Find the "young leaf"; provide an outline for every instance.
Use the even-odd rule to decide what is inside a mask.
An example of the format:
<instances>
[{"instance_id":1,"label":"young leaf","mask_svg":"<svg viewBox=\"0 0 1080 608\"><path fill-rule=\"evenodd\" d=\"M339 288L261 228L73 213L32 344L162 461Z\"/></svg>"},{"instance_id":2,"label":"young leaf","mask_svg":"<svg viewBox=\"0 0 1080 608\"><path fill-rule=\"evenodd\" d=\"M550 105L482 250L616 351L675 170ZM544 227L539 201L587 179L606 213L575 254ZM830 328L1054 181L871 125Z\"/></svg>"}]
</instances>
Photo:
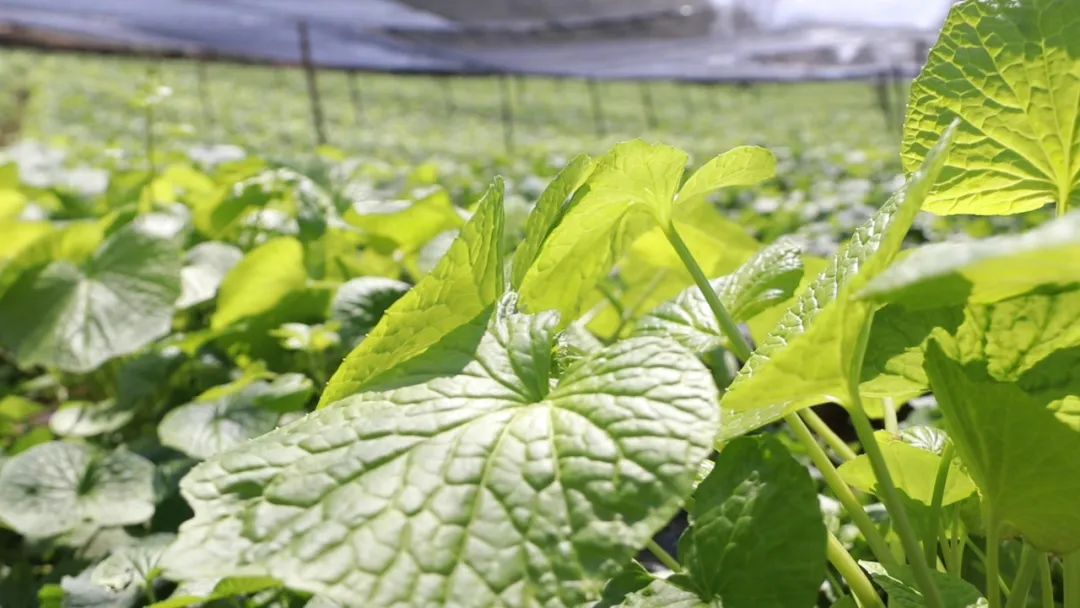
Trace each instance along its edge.
<instances>
[{"instance_id":1,"label":"young leaf","mask_svg":"<svg viewBox=\"0 0 1080 608\"><path fill-rule=\"evenodd\" d=\"M875 433L875 438L881 448L893 482L908 497L930 507L932 501L933 491L941 459L940 454L915 445L904 438L884 431ZM851 486L864 492L877 493L877 481L867 455L860 455L838 467L841 477ZM975 485L954 459L950 464L942 502L943 507L958 502L972 495L975 491Z\"/></svg>"},{"instance_id":2,"label":"young leaf","mask_svg":"<svg viewBox=\"0 0 1080 608\"><path fill-rule=\"evenodd\" d=\"M581 187L594 169L594 161L588 155L579 155L572 159L568 165L559 172L540 196L526 222L524 238L514 254L512 271L511 286L515 288L519 287L526 273L535 261L547 237L560 222L567 207L571 202L574 195Z\"/></svg>"},{"instance_id":3,"label":"young leaf","mask_svg":"<svg viewBox=\"0 0 1080 608\"><path fill-rule=\"evenodd\" d=\"M819 505L815 485L806 469L792 458L785 447L774 436L736 438L723 448L711 473L697 488L690 513L691 525L680 541L680 558L695 589L703 599L718 599L725 608L782 608L813 605L825 571L826 531Z\"/></svg>"},{"instance_id":4,"label":"young leaf","mask_svg":"<svg viewBox=\"0 0 1080 608\"><path fill-rule=\"evenodd\" d=\"M283 412L301 410L313 394L313 386L310 380L299 374L286 374L271 382L257 381L237 392L223 396L213 401L197 401L180 406L168 412L158 425L158 434L163 445L172 447L194 458L205 459L275 429Z\"/></svg>"},{"instance_id":5,"label":"young leaf","mask_svg":"<svg viewBox=\"0 0 1080 608\"><path fill-rule=\"evenodd\" d=\"M910 308L928 308L968 302L983 304L996 302L1040 288L1061 288L1080 285L1080 210L1021 234L997 236L973 242L932 244L916 249L912 253L877 276L858 296L880 302L898 302Z\"/></svg>"},{"instance_id":6,"label":"young leaf","mask_svg":"<svg viewBox=\"0 0 1080 608\"><path fill-rule=\"evenodd\" d=\"M101 453L88 445L51 442L36 446L8 460L0 470L0 518L21 534L34 538L55 536L88 524L94 526L118 526L139 524L148 520L154 514L154 465L144 458L122 448L110 453Z\"/></svg>"},{"instance_id":7,"label":"young leaf","mask_svg":"<svg viewBox=\"0 0 1080 608\"><path fill-rule=\"evenodd\" d=\"M721 301L736 322L746 321L773 304L784 301L791 297L802 276L802 264L799 248L790 242L782 240L767 247L732 274L716 279L711 282ZM700 290L695 286L687 289L674 299L660 306L641 318L632 335L652 335L671 338L694 352L705 353L725 345L727 341L720 329Z\"/></svg>"},{"instance_id":8,"label":"young leaf","mask_svg":"<svg viewBox=\"0 0 1080 608\"><path fill-rule=\"evenodd\" d=\"M1057 200L1060 209L1080 203L1080 55L1075 32L1080 26L1080 5L1072 1L1044 0L967 0L954 6L924 69L912 87L904 133L902 156L906 170L913 171L923 162L939 133L957 117L962 121L941 182L927 198L926 209L934 213L1012 214L1028 211Z\"/></svg>"},{"instance_id":9,"label":"young leaf","mask_svg":"<svg viewBox=\"0 0 1080 608\"><path fill-rule=\"evenodd\" d=\"M418 282L415 287L392 305L367 337L348 356L330 380L318 404L320 408L360 391L380 375L421 354L460 327L474 320L493 307L504 289L502 243L503 215L503 181L497 178L480 201L476 212L434 270Z\"/></svg>"},{"instance_id":10,"label":"young leaf","mask_svg":"<svg viewBox=\"0 0 1080 608\"><path fill-rule=\"evenodd\" d=\"M49 417L49 427L56 435L64 437L90 437L112 432L124 427L134 418L135 410L130 408L118 406L116 399L107 399L100 402L74 401L67 402Z\"/></svg>"},{"instance_id":11,"label":"young leaf","mask_svg":"<svg viewBox=\"0 0 1080 608\"><path fill-rule=\"evenodd\" d=\"M658 226L667 229L671 224L676 206L676 197L688 158L684 152L665 145L654 145L635 140L616 145L608 154L598 160L578 199L548 236L534 262L521 279L520 290L522 305L529 310L559 310L567 323L576 319L589 293L631 243L650 228ZM688 181L685 199L693 201L718 188L751 184L771 175L775 162L769 152L759 148L737 148L710 161Z\"/></svg>"},{"instance_id":12,"label":"young leaf","mask_svg":"<svg viewBox=\"0 0 1080 608\"><path fill-rule=\"evenodd\" d=\"M741 146L732 149L711 159L691 175L679 190L677 198L678 205L688 205L720 189L735 186L756 184L775 176L776 160L772 153L763 148L754 146Z\"/></svg>"},{"instance_id":13,"label":"young leaf","mask_svg":"<svg viewBox=\"0 0 1080 608\"><path fill-rule=\"evenodd\" d=\"M951 128L943 136L924 166L911 177L902 189L886 202L872 219L857 230L849 242L841 248L829 266L801 296L742 368L722 400L722 406L733 414L725 419L723 437L734 437L773 421L800 408L825 401L846 402L849 361L858 332L868 320L872 309L867 303L855 301L853 297L865 283L885 268L896 254L927 192L940 172L952 134Z\"/></svg>"},{"instance_id":14,"label":"young leaf","mask_svg":"<svg viewBox=\"0 0 1080 608\"><path fill-rule=\"evenodd\" d=\"M956 348L946 336L943 343L936 338L929 343L926 354L926 370L958 454L979 489L993 525L1007 524L1024 536L1025 540L1040 549L1065 554L1080 549L1080 514L1075 507L1080 501L1080 433L1058 420L1045 402L1026 393L1015 383L997 381L988 374L985 362L962 363L942 347Z\"/></svg>"},{"instance_id":15,"label":"young leaf","mask_svg":"<svg viewBox=\"0 0 1080 608\"><path fill-rule=\"evenodd\" d=\"M21 367L41 365L73 372L88 372L110 359L131 353L169 332L174 304L180 293L180 254L170 240L148 236L128 226L111 235L86 262L78 266L66 261L53 262L41 269L24 273L0 299L0 344L11 351Z\"/></svg>"},{"instance_id":16,"label":"young leaf","mask_svg":"<svg viewBox=\"0 0 1080 608\"><path fill-rule=\"evenodd\" d=\"M225 328L239 321L265 313L273 309L289 296L305 286L307 278L303 257L303 248L300 242L292 237L279 237L263 244L250 251L241 261L232 268L221 283L218 296L217 307L211 319L211 328L217 330Z\"/></svg>"},{"instance_id":17,"label":"young leaf","mask_svg":"<svg viewBox=\"0 0 1080 608\"><path fill-rule=\"evenodd\" d=\"M195 512L164 559L166 575L180 579L235 575L268 575L282 580L284 585L348 604L362 597L366 606L408 605L503 606L576 605L598 597L606 579L618 573L640 547L674 515L690 491L695 469L711 450L718 424L716 390L709 373L692 354L667 341L650 338L631 339L603 349L566 371L554 387L550 377L556 315L525 316L500 309L474 349L474 357L451 376L437 367L461 345L439 346L411 365L414 383L382 392L360 394L208 460L183 479L182 491Z\"/></svg>"}]
</instances>

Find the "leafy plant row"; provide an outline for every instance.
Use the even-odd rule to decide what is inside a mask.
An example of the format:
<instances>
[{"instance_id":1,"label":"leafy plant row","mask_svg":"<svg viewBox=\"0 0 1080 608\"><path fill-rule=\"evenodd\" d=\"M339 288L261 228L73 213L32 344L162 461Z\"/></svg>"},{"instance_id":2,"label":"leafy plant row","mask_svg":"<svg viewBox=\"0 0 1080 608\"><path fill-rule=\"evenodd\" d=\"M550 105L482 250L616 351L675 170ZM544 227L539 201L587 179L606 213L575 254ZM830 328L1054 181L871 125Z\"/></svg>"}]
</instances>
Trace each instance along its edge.
<instances>
[{"instance_id":1,"label":"leafy plant row","mask_svg":"<svg viewBox=\"0 0 1080 608\"><path fill-rule=\"evenodd\" d=\"M202 175L163 174L136 189L142 198L105 199L89 221L17 223L0 272L0 344L20 369L17 390L0 401L0 422L25 428L45 412L55 442L20 436L0 471L0 518L23 542L22 553L92 564L37 594L44 605L182 607L247 598L251 605L362 606L657 606L798 607L818 604L824 580L833 606L953 607L1080 604L1080 212L1072 211L1080 197L1080 2L967 0L955 6L912 92L904 138L905 184L827 261L804 256L793 239L760 246L719 214L709 199L719 189L758 183L775 175L776 159L763 147L735 147L684 176L689 157L673 147L636 141L621 143L599 158L577 156L547 185L515 239L497 178L465 217L438 190L410 205L363 208L296 172L237 164L223 186ZM917 215L1030 213L1051 203L1058 217L1026 232L901 249ZM662 267L693 286L627 313L628 293L653 294L649 270ZM825 402L844 407L858 441L847 443L810 408ZM690 519L673 555L654 538L682 509ZM937 407L900 429L897 408L928 393ZM8 590L38 575L27 559L6 573ZM415 285L384 278L387 256L392 251ZM616 263L643 260L620 268L622 298L601 289ZM650 551L665 568L648 571L636 558ZM620 311L618 325L597 322L608 306ZM187 204L161 204L179 188Z\"/></svg>"}]
</instances>

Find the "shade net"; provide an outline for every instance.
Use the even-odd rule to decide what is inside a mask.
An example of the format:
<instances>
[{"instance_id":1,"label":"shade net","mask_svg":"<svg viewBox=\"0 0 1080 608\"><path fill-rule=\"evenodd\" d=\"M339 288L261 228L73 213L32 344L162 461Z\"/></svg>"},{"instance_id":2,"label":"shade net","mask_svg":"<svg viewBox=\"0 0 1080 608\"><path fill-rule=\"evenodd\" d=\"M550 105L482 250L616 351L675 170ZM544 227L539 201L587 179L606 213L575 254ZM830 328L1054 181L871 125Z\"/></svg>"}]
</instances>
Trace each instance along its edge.
<instances>
[{"instance_id":1,"label":"shade net","mask_svg":"<svg viewBox=\"0 0 1080 608\"><path fill-rule=\"evenodd\" d=\"M458 3L437 0L43 0L0 0L0 39L10 44L148 54L166 54L272 63L301 63L301 28L307 29L310 62L321 67L374 71L461 74L509 73L608 79L661 79L708 82L725 81L790 81L846 79L914 72L924 59L935 32L911 28L828 25L770 28L762 9L769 2L722 6L703 0L474 0Z\"/></svg>"}]
</instances>

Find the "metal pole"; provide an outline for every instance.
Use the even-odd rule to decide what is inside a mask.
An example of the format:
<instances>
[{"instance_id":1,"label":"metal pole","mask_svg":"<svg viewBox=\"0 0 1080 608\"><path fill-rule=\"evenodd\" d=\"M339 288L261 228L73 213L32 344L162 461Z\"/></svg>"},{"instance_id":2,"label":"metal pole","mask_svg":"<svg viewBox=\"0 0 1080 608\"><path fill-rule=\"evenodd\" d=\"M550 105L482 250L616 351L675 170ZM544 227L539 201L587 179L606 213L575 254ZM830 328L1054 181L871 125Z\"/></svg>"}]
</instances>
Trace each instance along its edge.
<instances>
[{"instance_id":1,"label":"metal pole","mask_svg":"<svg viewBox=\"0 0 1080 608\"><path fill-rule=\"evenodd\" d=\"M307 22L302 20L297 23L301 57L301 61L305 74L312 118L313 127L317 144L324 145L327 141L324 128L324 121L316 74L312 60L310 40Z\"/></svg>"},{"instance_id":2,"label":"metal pole","mask_svg":"<svg viewBox=\"0 0 1080 608\"><path fill-rule=\"evenodd\" d=\"M499 78L501 98L501 111L504 145L507 153L512 153L514 148L513 135L513 111L510 96L510 90L508 81L506 75L501 75Z\"/></svg>"},{"instance_id":3,"label":"metal pole","mask_svg":"<svg viewBox=\"0 0 1080 608\"><path fill-rule=\"evenodd\" d=\"M647 128L654 129L658 127L658 122L651 90L650 82L646 81L639 81L639 88L641 99L642 110Z\"/></svg>"},{"instance_id":4,"label":"metal pole","mask_svg":"<svg viewBox=\"0 0 1080 608\"><path fill-rule=\"evenodd\" d=\"M347 72L347 86L351 103L353 110L353 114L354 124L360 124L363 120L363 105L360 91L357 85L357 77L354 71Z\"/></svg>"},{"instance_id":5,"label":"metal pole","mask_svg":"<svg viewBox=\"0 0 1080 608\"><path fill-rule=\"evenodd\" d=\"M599 94L597 80L589 78L586 82L591 102L595 131L598 137L602 137L606 135L606 128L602 105Z\"/></svg>"}]
</instances>

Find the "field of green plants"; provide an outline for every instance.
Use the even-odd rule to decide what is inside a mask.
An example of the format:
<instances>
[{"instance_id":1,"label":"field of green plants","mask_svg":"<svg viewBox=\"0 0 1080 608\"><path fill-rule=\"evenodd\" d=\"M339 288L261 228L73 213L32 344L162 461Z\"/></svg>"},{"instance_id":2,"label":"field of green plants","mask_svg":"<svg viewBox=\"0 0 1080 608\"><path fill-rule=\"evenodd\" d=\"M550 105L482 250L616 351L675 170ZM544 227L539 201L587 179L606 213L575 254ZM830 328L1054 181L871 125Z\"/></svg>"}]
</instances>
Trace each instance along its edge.
<instances>
[{"instance_id":1,"label":"field of green plants","mask_svg":"<svg viewBox=\"0 0 1080 608\"><path fill-rule=\"evenodd\" d=\"M908 91L866 83L744 86L318 73L325 142L319 143L302 72L293 69L4 51L0 63L0 608L519 606L794 608L1080 608L1080 116L1080 0L965 0L954 7L929 60Z\"/></svg>"}]
</instances>

